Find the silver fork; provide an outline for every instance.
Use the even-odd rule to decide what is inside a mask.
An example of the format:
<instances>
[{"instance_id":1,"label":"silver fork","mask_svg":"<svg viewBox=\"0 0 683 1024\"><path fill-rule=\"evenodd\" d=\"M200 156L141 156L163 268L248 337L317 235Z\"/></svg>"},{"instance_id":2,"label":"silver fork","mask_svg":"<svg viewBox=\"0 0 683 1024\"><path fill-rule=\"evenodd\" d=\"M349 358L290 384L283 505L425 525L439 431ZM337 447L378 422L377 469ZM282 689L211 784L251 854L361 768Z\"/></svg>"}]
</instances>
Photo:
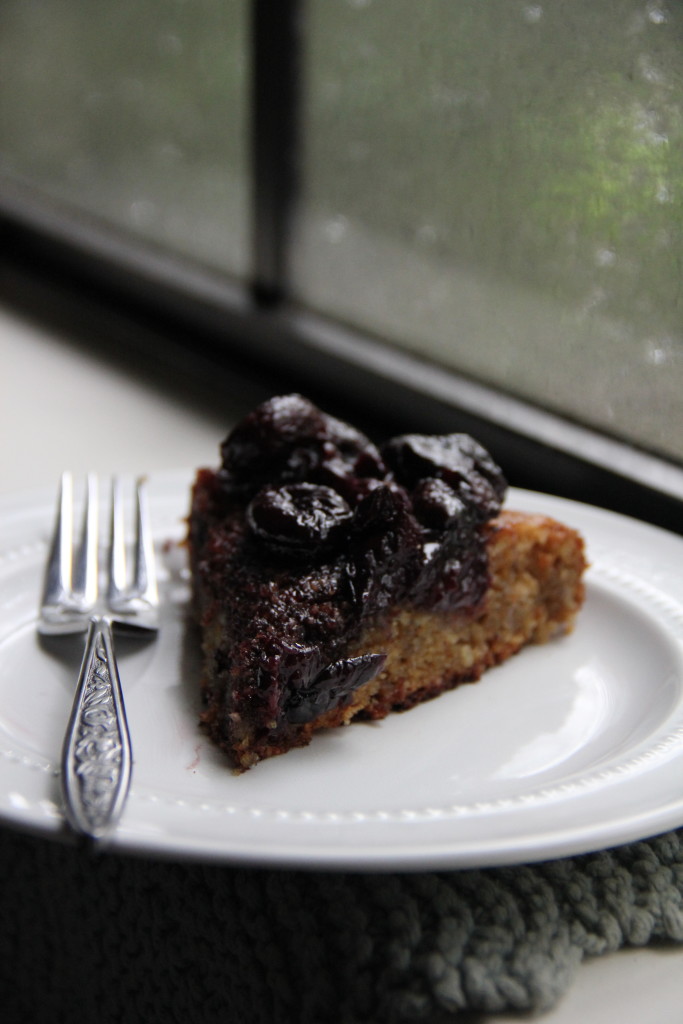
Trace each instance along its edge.
<instances>
[{"instance_id":1,"label":"silver fork","mask_svg":"<svg viewBox=\"0 0 683 1024\"><path fill-rule=\"evenodd\" d=\"M132 769L132 752L121 685L114 650L112 628L154 636L158 629L158 600L154 554L144 479L137 480L134 572L131 585L127 584L123 499L120 481L112 482L110 537L106 588L100 588L98 509L98 480L93 474L86 479L82 525L77 550L73 552L73 481L70 473L62 474L54 532L46 572L38 630L44 637L88 632L74 702L63 745L61 775L66 818L72 829L93 839L101 839L115 826L121 815L129 789Z\"/></svg>"}]
</instances>

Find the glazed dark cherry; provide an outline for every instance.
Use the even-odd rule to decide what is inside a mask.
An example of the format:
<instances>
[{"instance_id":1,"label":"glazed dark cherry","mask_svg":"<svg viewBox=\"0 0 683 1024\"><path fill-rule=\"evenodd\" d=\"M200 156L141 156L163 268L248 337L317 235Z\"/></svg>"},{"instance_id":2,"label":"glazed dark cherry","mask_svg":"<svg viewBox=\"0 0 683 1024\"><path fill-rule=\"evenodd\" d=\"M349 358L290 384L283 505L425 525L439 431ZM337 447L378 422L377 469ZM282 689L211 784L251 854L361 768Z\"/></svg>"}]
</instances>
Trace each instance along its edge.
<instances>
[{"instance_id":1,"label":"glazed dark cherry","mask_svg":"<svg viewBox=\"0 0 683 1024\"><path fill-rule=\"evenodd\" d=\"M246 695L252 711L258 706L267 719L276 719L282 712L289 723L301 724L311 720L339 703L380 671L386 660L385 654L372 653L326 662L319 648L289 641L283 637L263 634L254 639L243 651L252 667L252 684L247 690Z\"/></svg>"},{"instance_id":2,"label":"glazed dark cherry","mask_svg":"<svg viewBox=\"0 0 683 1024\"><path fill-rule=\"evenodd\" d=\"M350 527L345 567L345 577L349 595L353 602L364 607L380 608L386 606L396 595L409 593L411 586L417 579L424 562L422 530L412 512L410 500L404 489L392 484L386 484L377 487L359 503Z\"/></svg>"},{"instance_id":3,"label":"glazed dark cherry","mask_svg":"<svg viewBox=\"0 0 683 1024\"><path fill-rule=\"evenodd\" d=\"M299 483L277 487L271 486L263 487L249 503L246 514L248 524L253 534L271 548L278 550L290 550L303 551L313 555L334 545L339 541L352 517L352 510L344 499L332 488L322 485Z\"/></svg>"},{"instance_id":4,"label":"glazed dark cherry","mask_svg":"<svg viewBox=\"0 0 683 1024\"><path fill-rule=\"evenodd\" d=\"M340 659L324 668L309 684L291 688L285 707L285 715L291 723L299 724L310 721L326 711L335 707L358 688L371 679L383 668L387 656L379 653L370 653L351 658Z\"/></svg>"},{"instance_id":5,"label":"glazed dark cherry","mask_svg":"<svg viewBox=\"0 0 683 1024\"><path fill-rule=\"evenodd\" d=\"M437 478L449 485L482 523L499 512L507 484L503 474L485 449L467 434L454 434L442 436L429 436L412 434L395 437L382 448L382 455L395 474L397 479L408 488L412 488L427 478Z\"/></svg>"},{"instance_id":6,"label":"glazed dark cherry","mask_svg":"<svg viewBox=\"0 0 683 1024\"><path fill-rule=\"evenodd\" d=\"M306 398L296 394L276 397L258 406L231 432L221 446L223 482L227 490L257 490L264 484L299 482L319 483L333 486L346 496L353 496L355 481L373 477L382 479L387 473L379 451L361 432L321 411Z\"/></svg>"},{"instance_id":7,"label":"glazed dark cherry","mask_svg":"<svg viewBox=\"0 0 683 1024\"><path fill-rule=\"evenodd\" d=\"M460 532L472 525L473 517L469 507L457 493L442 479L431 477L419 482L412 494L413 509L417 519L424 526L437 532L456 530Z\"/></svg>"}]
</instances>

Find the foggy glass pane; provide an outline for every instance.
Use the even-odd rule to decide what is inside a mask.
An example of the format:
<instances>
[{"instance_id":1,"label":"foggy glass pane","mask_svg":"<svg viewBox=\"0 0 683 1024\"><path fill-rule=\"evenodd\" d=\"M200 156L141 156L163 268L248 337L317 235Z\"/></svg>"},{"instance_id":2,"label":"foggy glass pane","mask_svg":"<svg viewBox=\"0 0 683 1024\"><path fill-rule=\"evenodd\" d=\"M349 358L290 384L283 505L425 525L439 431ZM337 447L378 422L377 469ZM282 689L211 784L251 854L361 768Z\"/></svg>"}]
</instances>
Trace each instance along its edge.
<instances>
[{"instance_id":1,"label":"foggy glass pane","mask_svg":"<svg viewBox=\"0 0 683 1024\"><path fill-rule=\"evenodd\" d=\"M120 0L110 3L69 0L2 0L0 7L0 172L144 239L210 265L239 274L246 270L247 186L245 171L246 6L243 0Z\"/></svg>"},{"instance_id":2,"label":"foggy glass pane","mask_svg":"<svg viewBox=\"0 0 683 1024\"><path fill-rule=\"evenodd\" d=\"M659 451L683 458L683 4L664 0L549 0L543 4L506 0L347 0L307 4L303 173L296 231L295 286L299 300L385 337L428 358Z\"/></svg>"}]
</instances>

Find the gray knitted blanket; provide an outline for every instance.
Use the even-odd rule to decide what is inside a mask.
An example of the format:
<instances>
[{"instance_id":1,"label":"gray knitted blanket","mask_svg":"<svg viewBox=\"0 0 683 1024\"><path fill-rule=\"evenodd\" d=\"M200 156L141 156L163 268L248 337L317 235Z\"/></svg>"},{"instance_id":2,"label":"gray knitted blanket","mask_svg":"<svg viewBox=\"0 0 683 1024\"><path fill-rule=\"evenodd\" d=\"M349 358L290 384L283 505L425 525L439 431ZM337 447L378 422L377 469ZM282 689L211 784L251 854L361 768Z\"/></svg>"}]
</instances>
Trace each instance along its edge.
<instances>
[{"instance_id":1,"label":"gray knitted blanket","mask_svg":"<svg viewBox=\"0 0 683 1024\"><path fill-rule=\"evenodd\" d=\"M147 860L105 853L95 854L73 846L0 830L0 895L3 903L0 936L0 1016L3 1022L117 1022L153 1024L375 1024L420 1021L443 1024L464 1011L544 1010L566 991L582 958L657 941L683 942L683 830L605 852L531 866L425 874L333 874L251 869Z\"/></svg>"}]
</instances>

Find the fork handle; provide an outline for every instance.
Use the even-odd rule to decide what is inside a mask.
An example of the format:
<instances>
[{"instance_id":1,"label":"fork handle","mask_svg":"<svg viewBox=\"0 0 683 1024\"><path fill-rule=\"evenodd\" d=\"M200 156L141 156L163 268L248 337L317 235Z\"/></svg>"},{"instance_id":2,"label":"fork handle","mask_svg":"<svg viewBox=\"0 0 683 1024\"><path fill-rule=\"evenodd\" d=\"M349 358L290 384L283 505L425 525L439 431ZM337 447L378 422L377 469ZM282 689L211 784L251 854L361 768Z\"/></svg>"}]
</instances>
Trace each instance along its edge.
<instances>
[{"instance_id":1,"label":"fork handle","mask_svg":"<svg viewBox=\"0 0 683 1024\"><path fill-rule=\"evenodd\" d=\"M67 820L73 829L94 839L101 839L112 829L121 815L130 784L132 762L130 741L121 686L115 657L111 626L107 619L95 616L90 621L76 694L62 751L62 782Z\"/></svg>"}]
</instances>

